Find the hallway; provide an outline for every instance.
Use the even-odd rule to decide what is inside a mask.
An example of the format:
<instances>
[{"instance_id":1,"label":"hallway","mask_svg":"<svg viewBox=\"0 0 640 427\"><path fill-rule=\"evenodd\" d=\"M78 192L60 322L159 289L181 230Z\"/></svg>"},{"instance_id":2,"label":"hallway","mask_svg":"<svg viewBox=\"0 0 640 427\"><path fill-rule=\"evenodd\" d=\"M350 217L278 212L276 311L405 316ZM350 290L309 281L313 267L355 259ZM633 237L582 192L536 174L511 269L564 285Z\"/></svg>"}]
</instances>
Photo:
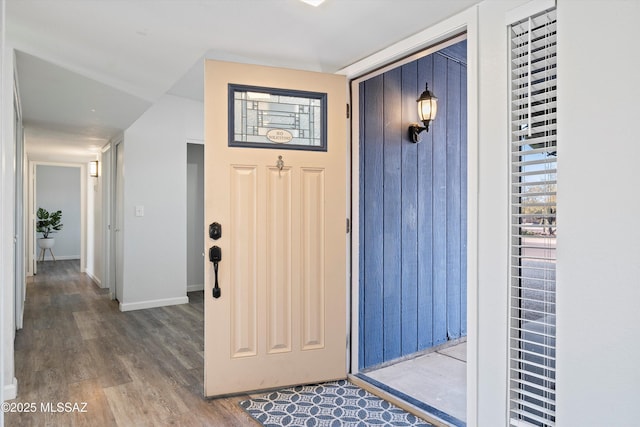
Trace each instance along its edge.
<instances>
[{"instance_id":1,"label":"hallway","mask_svg":"<svg viewBox=\"0 0 640 427\"><path fill-rule=\"evenodd\" d=\"M147 426L170 425L193 426L231 426L258 425L236 404L247 395L213 400L203 399L203 292L189 293L190 304L121 313L116 302L109 300L108 291L97 287L85 274L81 274L78 261L39 262L38 275L28 279L23 329L17 332L15 345L16 375L18 382L18 397L13 403L33 404L31 413L5 413L5 423L9 426ZM86 412L66 413L57 409L58 402L76 404L75 408Z\"/></svg>"}]
</instances>

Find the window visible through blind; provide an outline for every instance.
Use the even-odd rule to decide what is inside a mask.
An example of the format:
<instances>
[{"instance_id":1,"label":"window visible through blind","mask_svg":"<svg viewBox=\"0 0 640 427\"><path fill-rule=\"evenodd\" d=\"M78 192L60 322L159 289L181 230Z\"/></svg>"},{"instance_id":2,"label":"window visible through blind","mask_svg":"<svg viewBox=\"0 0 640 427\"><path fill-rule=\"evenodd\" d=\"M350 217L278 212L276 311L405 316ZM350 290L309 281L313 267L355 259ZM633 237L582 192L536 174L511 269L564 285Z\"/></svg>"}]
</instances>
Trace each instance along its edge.
<instances>
[{"instance_id":1,"label":"window visible through blind","mask_svg":"<svg viewBox=\"0 0 640 427\"><path fill-rule=\"evenodd\" d=\"M551 10L510 25L511 51L511 247L509 345L509 426L555 426L556 276L556 179L557 157L556 116L556 11Z\"/></svg>"}]
</instances>

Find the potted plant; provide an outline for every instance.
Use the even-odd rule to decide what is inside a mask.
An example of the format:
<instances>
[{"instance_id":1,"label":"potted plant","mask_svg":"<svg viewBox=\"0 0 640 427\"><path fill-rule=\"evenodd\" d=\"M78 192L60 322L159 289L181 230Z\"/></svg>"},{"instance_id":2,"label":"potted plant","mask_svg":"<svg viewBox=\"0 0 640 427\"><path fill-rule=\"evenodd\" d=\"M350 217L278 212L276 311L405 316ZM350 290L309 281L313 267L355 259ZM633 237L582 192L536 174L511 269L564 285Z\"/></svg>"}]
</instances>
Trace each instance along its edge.
<instances>
[{"instance_id":1,"label":"potted plant","mask_svg":"<svg viewBox=\"0 0 640 427\"><path fill-rule=\"evenodd\" d=\"M46 210L40 207L37 212L37 218L36 231L42 233L42 238L38 240L39 246L44 249L47 248L52 248L55 242L54 238L49 236L50 234L62 229L63 225L61 222L62 211L60 210L50 213Z\"/></svg>"}]
</instances>

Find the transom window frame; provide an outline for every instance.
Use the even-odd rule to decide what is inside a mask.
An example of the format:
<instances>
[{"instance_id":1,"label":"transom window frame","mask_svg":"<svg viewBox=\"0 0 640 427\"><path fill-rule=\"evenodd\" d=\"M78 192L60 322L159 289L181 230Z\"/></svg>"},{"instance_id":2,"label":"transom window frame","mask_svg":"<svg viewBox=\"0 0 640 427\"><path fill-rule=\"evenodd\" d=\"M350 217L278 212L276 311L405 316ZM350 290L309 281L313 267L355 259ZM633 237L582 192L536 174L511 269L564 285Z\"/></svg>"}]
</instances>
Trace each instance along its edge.
<instances>
[{"instance_id":1,"label":"transom window frame","mask_svg":"<svg viewBox=\"0 0 640 427\"><path fill-rule=\"evenodd\" d=\"M327 113L328 97L327 93L304 91L300 90L254 86L231 83L228 86L228 146L232 147L293 150L314 151L326 152L328 147L327 138ZM236 100L234 95L238 92L242 92L262 94L266 96L277 96L309 99L319 101L319 137L314 138L320 141L320 145L312 145L302 144L296 141L296 135L288 130L274 126L263 126L272 128L262 141L250 141L236 140L236 121L238 117L236 109ZM245 119L244 114L240 112L241 121Z\"/></svg>"}]
</instances>

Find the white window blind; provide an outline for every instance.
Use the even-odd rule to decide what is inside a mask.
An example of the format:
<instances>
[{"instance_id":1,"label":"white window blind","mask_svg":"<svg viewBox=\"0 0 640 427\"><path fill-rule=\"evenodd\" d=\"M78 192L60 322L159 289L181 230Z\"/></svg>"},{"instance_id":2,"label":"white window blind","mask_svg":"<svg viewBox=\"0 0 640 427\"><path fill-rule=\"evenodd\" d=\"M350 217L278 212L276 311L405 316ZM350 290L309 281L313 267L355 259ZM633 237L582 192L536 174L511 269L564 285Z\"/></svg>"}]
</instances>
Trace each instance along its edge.
<instances>
[{"instance_id":1,"label":"white window blind","mask_svg":"<svg viewBox=\"0 0 640 427\"><path fill-rule=\"evenodd\" d=\"M509 344L509 426L555 426L555 400L556 250L556 182L557 154L556 119L556 11L550 10L511 25L511 142L511 258Z\"/></svg>"}]
</instances>

